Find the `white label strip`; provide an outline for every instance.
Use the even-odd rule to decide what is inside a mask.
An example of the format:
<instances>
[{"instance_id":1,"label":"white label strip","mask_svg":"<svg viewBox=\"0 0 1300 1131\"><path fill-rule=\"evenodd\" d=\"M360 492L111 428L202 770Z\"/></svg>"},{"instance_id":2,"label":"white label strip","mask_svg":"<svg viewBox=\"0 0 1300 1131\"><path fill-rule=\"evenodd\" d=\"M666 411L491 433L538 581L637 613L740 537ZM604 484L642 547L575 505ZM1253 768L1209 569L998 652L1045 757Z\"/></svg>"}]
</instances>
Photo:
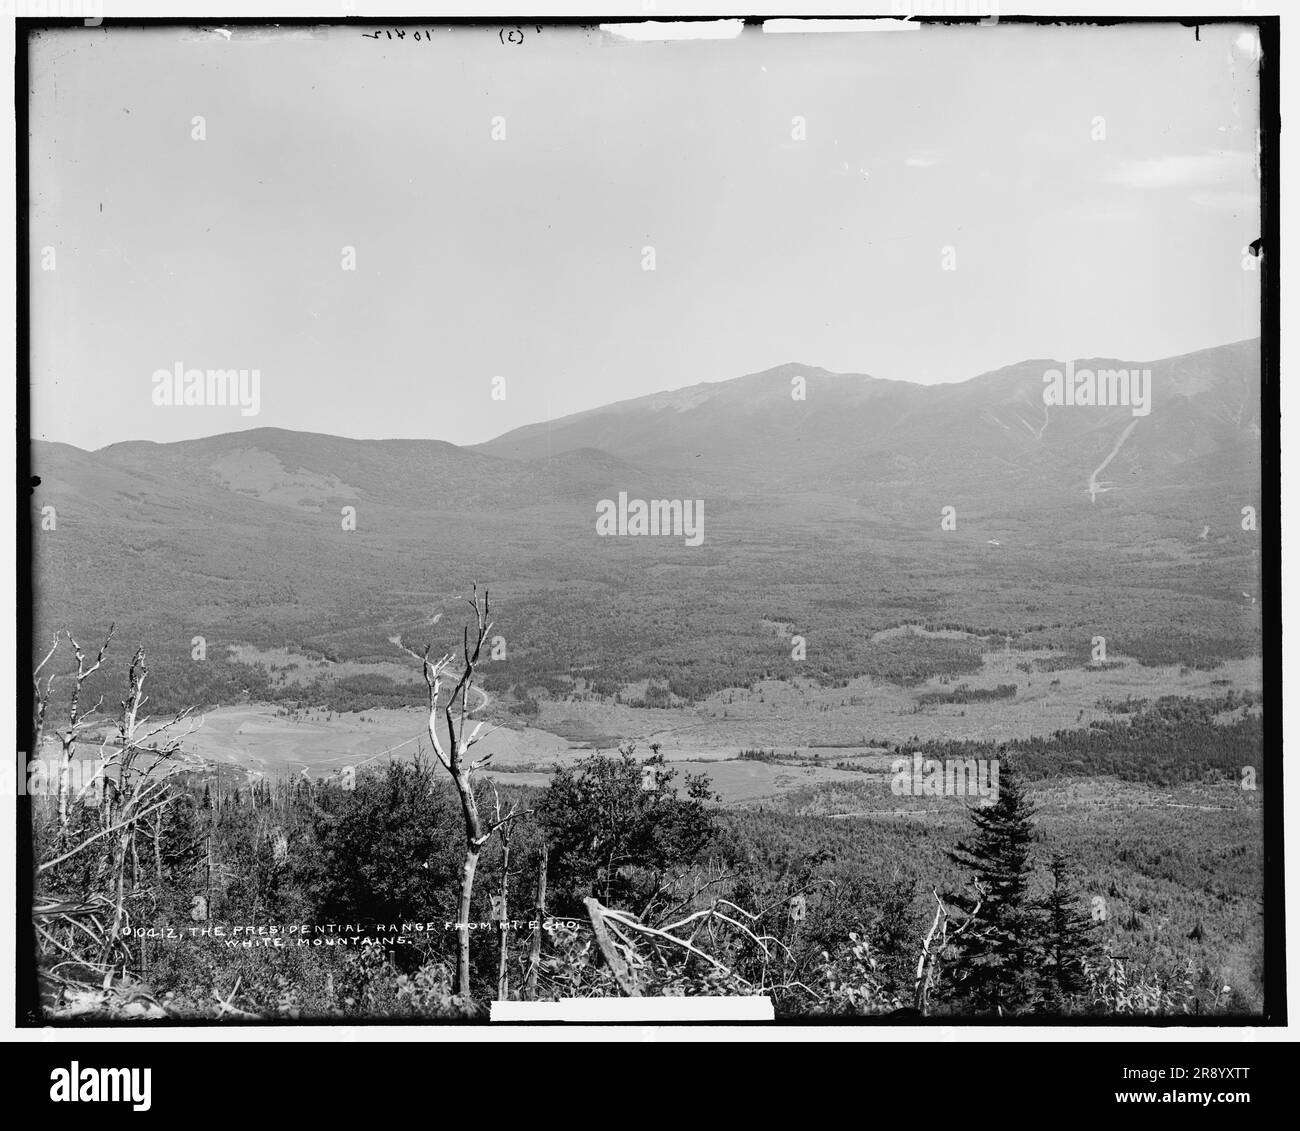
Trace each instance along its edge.
<instances>
[{"instance_id":1,"label":"white label strip","mask_svg":"<svg viewBox=\"0 0 1300 1131\"><path fill-rule=\"evenodd\" d=\"M611 1023L618 1022L725 1021L774 1021L772 1000L766 995L723 997L566 998L558 1001L495 1001L491 1003L491 1021L496 1022L526 1022L549 1021Z\"/></svg>"}]
</instances>

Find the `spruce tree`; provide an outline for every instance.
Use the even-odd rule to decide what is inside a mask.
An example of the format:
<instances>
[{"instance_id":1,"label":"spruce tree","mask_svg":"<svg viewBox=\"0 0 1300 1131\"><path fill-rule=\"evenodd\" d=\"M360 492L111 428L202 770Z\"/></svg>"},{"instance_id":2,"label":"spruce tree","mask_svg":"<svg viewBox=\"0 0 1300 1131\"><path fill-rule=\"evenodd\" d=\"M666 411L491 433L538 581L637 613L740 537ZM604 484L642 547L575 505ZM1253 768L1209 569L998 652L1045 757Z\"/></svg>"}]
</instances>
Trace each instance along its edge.
<instances>
[{"instance_id":1,"label":"spruce tree","mask_svg":"<svg viewBox=\"0 0 1300 1131\"><path fill-rule=\"evenodd\" d=\"M1073 861L1064 853L1053 852L1050 863L1051 887L1041 901L1044 923L1044 960L1040 970L1040 984L1043 996L1042 1008L1055 1015L1062 1015L1073 1011L1072 1006L1088 984L1083 963L1100 952L1094 922L1083 906L1083 900L1076 886Z\"/></svg>"},{"instance_id":2,"label":"spruce tree","mask_svg":"<svg viewBox=\"0 0 1300 1131\"><path fill-rule=\"evenodd\" d=\"M976 831L972 841L959 841L947 857L968 871L978 894L955 894L949 900L974 920L958 937L955 968L951 972L957 1008L966 1013L1005 1016L1031 1010L1040 996L1036 972L1042 960L1043 934L1041 909L1028 894L1032 869L1030 857L1034 831L1034 808L1013 765L999 755L999 786L995 804L968 810Z\"/></svg>"}]
</instances>

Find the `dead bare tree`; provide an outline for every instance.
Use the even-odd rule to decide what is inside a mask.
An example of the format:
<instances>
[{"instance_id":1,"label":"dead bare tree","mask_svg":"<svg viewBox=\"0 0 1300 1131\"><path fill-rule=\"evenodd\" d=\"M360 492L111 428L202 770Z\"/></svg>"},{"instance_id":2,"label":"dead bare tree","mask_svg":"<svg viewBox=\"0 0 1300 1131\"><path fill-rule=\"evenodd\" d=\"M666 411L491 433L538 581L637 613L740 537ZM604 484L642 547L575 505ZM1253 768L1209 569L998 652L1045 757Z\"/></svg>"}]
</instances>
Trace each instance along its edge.
<instances>
[{"instance_id":1,"label":"dead bare tree","mask_svg":"<svg viewBox=\"0 0 1300 1131\"><path fill-rule=\"evenodd\" d=\"M122 711L118 727L118 747L98 771L105 776L106 823L120 828L117 844L111 863L115 893L114 935L120 926L125 910L125 882L127 859L136 860L136 835L142 813L157 810L153 802L160 801L163 806L172 799L167 780L182 768L173 756L180 751L183 739L193 732L192 724L182 735L170 731L189 717L190 709L184 708L167 721L149 730L151 717L139 715L148 698L143 689L148 672L144 648L138 648L132 659L128 675L129 691L121 705ZM132 887L139 885L138 864L132 868Z\"/></svg>"},{"instance_id":2,"label":"dead bare tree","mask_svg":"<svg viewBox=\"0 0 1300 1131\"><path fill-rule=\"evenodd\" d=\"M193 727L178 735L171 730L190 715L188 708L152 728L150 716L140 714L147 700L143 687L148 673L144 649L137 649L129 668L127 697L122 701L115 744L106 737L100 743L97 768L76 793L75 800L85 802L87 793L96 790L101 828L68 849L69 809L73 796L70 770L71 756L81 731L92 719L93 711L79 712L82 683L101 664L112 637L112 630L91 665L71 634L65 633L78 663L67 728L58 736L64 751L58 789L59 839L52 854L38 864L37 877L45 876L60 865L110 838L97 870L103 889L75 908L56 897L38 896L38 934L77 965L103 975L103 993L109 992L119 952L125 949L119 938L128 917L128 901L143 893L136 837L146 818L153 817L155 880L161 880L162 864L158 845L161 811L173 798L169 778L181 768L174 756ZM36 714L37 734L47 713L51 679L41 686L38 673L55 652L53 648L36 670L37 705ZM74 949L74 940L84 948L83 935L97 944L94 958ZM50 932L57 923L68 930L62 942Z\"/></svg>"},{"instance_id":3,"label":"dead bare tree","mask_svg":"<svg viewBox=\"0 0 1300 1131\"><path fill-rule=\"evenodd\" d=\"M704 961L717 972L753 993L762 991L699 945L699 936L706 928L712 940L718 941L712 929L724 926L756 944L766 958L777 948L789 954L788 948L771 934L756 932L761 914L754 914L723 898L715 898L706 906L673 922L651 927L634 914L605 906L591 896L584 899L597 947L625 996L643 996L635 974L651 965L641 950L646 948ZM788 983L777 988L797 988L812 993L800 983Z\"/></svg>"},{"instance_id":4,"label":"dead bare tree","mask_svg":"<svg viewBox=\"0 0 1300 1131\"><path fill-rule=\"evenodd\" d=\"M639 919L657 924L656 920L666 922L684 908L697 904L706 890L722 883L735 874L718 864L712 875L704 866L695 866L684 871L672 873L660 883L638 915ZM676 901L664 911L657 911L656 906L660 899ZM655 916L650 914L655 909Z\"/></svg>"},{"instance_id":5,"label":"dead bare tree","mask_svg":"<svg viewBox=\"0 0 1300 1131\"><path fill-rule=\"evenodd\" d=\"M502 820L500 794L493 785L495 821L499 828L502 848L501 879L499 913L499 943L497 1000L505 1001L508 997L509 979L507 964L510 923L509 916L509 888L512 875L510 868L512 826Z\"/></svg>"},{"instance_id":6,"label":"dead bare tree","mask_svg":"<svg viewBox=\"0 0 1300 1131\"><path fill-rule=\"evenodd\" d=\"M69 801L72 785L72 766L76 747L83 731L98 720L94 718L102 702L102 698L84 712L81 708L81 698L85 681L101 667L113 638L115 626L111 626L92 663L88 663L88 657L71 633L65 630L63 635L70 643L77 666L73 675L74 681L70 694L66 726L55 732L61 749L57 791L60 838L68 836ZM58 650L60 639L56 632L50 650L34 670L35 711L33 735L33 756L38 754L56 674L49 675L43 688L40 681L40 673Z\"/></svg>"},{"instance_id":7,"label":"dead bare tree","mask_svg":"<svg viewBox=\"0 0 1300 1131\"><path fill-rule=\"evenodd\" d=\"M41 683L41 671L52 658L59 647L60 637L57 632L53 634L51 648L33 671L34 713L31 749L32 757L37 756L44 730L45 718L51 696L55 674L51 673L47 678L43 689Z\"/></svg>"},{"instance_id":8,"label":"dead bare tree","mask_svg":"<svg viewBox=\"0 0 1300 1131\"><path fill-rule=\"evenodd\" d=\"M549 854L547 845L544 840L540 849L535 909L536 923L531 942L524 994L525 1000L537 1000L537 983L540 966L543 924L545 920L545 909L547 882L548 858Z\"/></svg>"},{"instance_id":9,"label":"dead bare tree","mask_svg":"<svg viewBox=\"0 0 1300 1131\"><path fill-rule=\"evenodd\" d=\"M934 919L923 940L916 971L914 990L914 1009L925 1017L928 1004L928 993L933 980L933 970L936 957L946 948L950 941L966 933L976 922L983 900L983 890L976 884L976 901L970 913L958 927L949 936L948 927L950 913L936 889L931 888L937 905Z\"/></svg>"},{"instance_id":10,"label":"dead bare tree","mask_svg":"<svg viewBox=\"0 0 1300 1131\"><path fill-rule=\"evenodd\" d=\"M489 595L486 589L480 602L475 585L470 605L474 613L474 627L465 626L458 673L444 702L443 696L444 682L454 674L456 655L451 651L434 661L432 643L426 646L421 656L399 642L399 647L422 662L429 703L427 729L434 752L450 776L460 799L464 820L465 849L457 920L458 942L457 974L458 994L467 1002L470 998L470 913L474 881L480 853L493 834L511 821L528 813L513 806L505 815L485 821L479 811L475 795L473 774L489 762L490 754L479 760L470 760L467 753L480 739L484 721L478 720L469 732L466 725L472 721L469 701L482 646L492 626L489 618ZM445 742L438 734L438 718L441 713L446 736Z\"/></svg>"}]
</instances>

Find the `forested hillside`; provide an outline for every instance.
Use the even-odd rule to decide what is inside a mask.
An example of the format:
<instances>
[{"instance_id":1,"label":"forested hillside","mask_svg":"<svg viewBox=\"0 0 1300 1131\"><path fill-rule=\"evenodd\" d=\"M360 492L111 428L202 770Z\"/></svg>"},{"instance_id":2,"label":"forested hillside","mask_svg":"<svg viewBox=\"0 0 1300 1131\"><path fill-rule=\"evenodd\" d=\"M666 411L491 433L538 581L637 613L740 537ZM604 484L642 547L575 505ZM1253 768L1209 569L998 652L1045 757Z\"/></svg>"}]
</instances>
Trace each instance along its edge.
<instances>
[{"instance_id":1,"label":"forested hillside","mask_svg":"<svg viewBox=\"0 0 1300 1131\"><path fill-rule=\"evenodd\" d=\"M30 784L38 871L34 922L43 1018L483 1018L487 1001L627 994L767 994L785 1018L1144 1016L1258 1012L1262 998L1258 781L1259 723L1253 700L1131 702L1132 721L999 746L930 743L915 752L924 759L997 759L1000 789L987 800L899 796L886 812L868 785L806 790L759 808L720 808L707 774L686 774L632 746L555 769L546 788L513 787L474 776L474 735L459 710L473 684L474 636L459 667L429 660L431 703L443 713L421 756L327 779L236 777L185 767L177 739L189 718L145 721L146 654L133 655L113 752L87 781L77 779L79 737L93 714L80 697L56 711L38 679L36 728L55 737L59 754ZM81 687L102 655L79 646L72 683Z\"/></svg>"}]
</instances>

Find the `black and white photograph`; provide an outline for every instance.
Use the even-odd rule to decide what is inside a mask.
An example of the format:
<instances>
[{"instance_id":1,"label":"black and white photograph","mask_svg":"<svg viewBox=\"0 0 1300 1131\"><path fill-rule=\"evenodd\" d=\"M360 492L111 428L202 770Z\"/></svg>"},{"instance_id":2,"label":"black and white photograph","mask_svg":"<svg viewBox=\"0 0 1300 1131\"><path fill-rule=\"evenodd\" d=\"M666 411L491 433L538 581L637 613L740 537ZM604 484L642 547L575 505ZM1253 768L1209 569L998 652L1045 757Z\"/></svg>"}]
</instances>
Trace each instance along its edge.
<instances>
[{"instance_id":1,"label":"black and white photograph","mask_svg":"<svg viewBox=\"0 0 1300 1131\"><path fill-rule=\"evenodd\" d=\"M18 267L17 1025L44 1029L459 1027L572 1023L773 1028L939 1026L949 1035L1014 1026L1201 1026L1224 1032L1285 1022L1282 883L1276 19L1235 4L1214 17L1089 20L917 3L858 19L672 18L636 4L617 17L369 17L345 6L314 18L23 18L16 27Z\"/></svg>"}]
</instances>

